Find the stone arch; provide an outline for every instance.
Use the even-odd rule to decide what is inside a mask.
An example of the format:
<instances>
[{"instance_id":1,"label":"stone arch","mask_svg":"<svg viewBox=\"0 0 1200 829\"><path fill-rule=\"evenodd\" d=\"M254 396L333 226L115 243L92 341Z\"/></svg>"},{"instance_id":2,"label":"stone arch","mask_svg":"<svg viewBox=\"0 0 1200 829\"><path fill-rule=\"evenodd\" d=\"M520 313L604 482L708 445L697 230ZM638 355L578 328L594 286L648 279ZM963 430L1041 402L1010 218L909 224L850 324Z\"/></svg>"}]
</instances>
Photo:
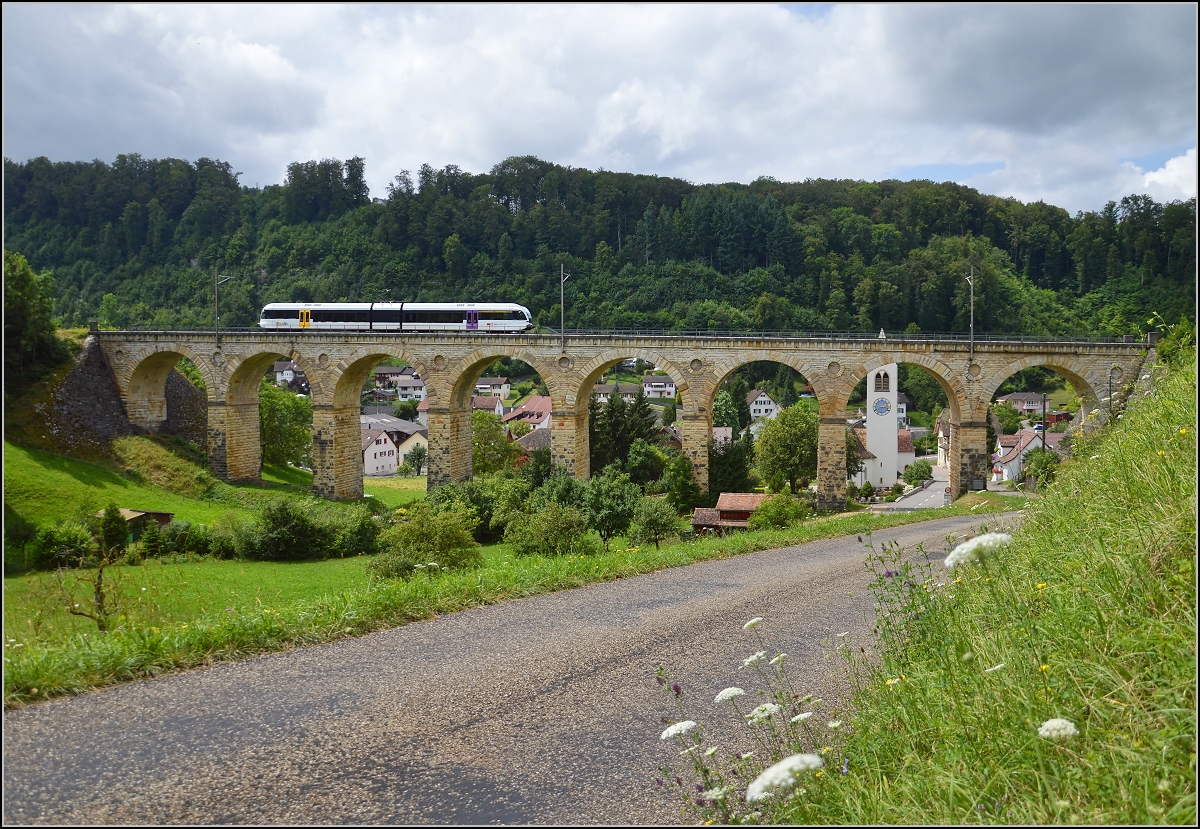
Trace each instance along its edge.
<instances>
[{"instance_id":1,"label":"stone arch","mask_svg":"<svg viewBox=\"0 0 1200 829\"><path fill-rule=\"evenodd\" d=\"M803 355L755 350L745 352L733 358L727 358L714 365L711 384L706 388L706 400L705 405L709 413L709 419L711 423L711 407L717 393L721 386L735 370L754 362L773 362L788 366L805 378L813 387L814 396L821 402L821 396L818 392L818 387L812 366L804 359Z\"/></svg>"},{"instance_id":2,"label":"stone arch","mask_svg":"<svg viewBox=\"0 0 1200 829\"><path fill-rule=\"evenodd\" d=\"M665 371L675 384L678 400L681 393L689 390L688 382L685 374L669 359L661 354L641 348L634 348L627 351L609 349L576 368L577 385L574 391L576 404L585 404L590 396L590 390L602 374L618 363L632 357L653 364L657 369ZM696 410L696 401L690 401L680 408L681 412L685 407L690 411Z\"/></svg>"},{"instance_id":3,"label":"stone arch","mask_svg":"<svg viewBox=\"0 0 1200 829\"><path fill-rule=\"evenodd\" d=\"M156 431L167 418L166 397L166 378L181 359L186 358L194 364L205 381L207 398L211 401L220 388L220 378L213 371L209 362L184 343L172 343L162 348L149 344L114 361L114 377L124 398L127 415L134 424L148 431Z\"/></svg>"},{"instance_id":4,"label":"stone arch","mask_svg":"<svg viewBox=\"0 0 1200 829\"><path fill-rule=\"evenodd\" d=\"M356 348L323 373L332 378L332 390L322 389L320 394L314 389L314 402L318 401L338 407L352 406L358 408L360 403L360 391L371 371L380 361L390 358L407 359L403 344L389 342Z\"/></svg>"},{"instance_id":5,"label":"stone arch","mask_svg":"<svg viewBox=\"0 0 1200 829\"><path fill-rule=\"evenodd\" d=\"M1043 367L1054 371L1066 379L1086 406L1096 403L1102 396L1087 378L1094 366L1094 360L1082 360L1063 355L1030 355L1011 361L998 370L990 373L980 392L983 405L990 405L993 397L1001 385L1019 371L1033 367Z\"/></svg>"},{"instance_id":6,"label":"stone arch","mask_svg":"<svg viewBox=\"0 0 1200 829\"><path fill-rule=\"evenodd\" d=\"M590 477L589 402L592 388L603 373L616 364L631 357L645 361L666 372L676 386L677 422L683 436L683 453L692 462L694 475L701 487L707 490L707 467L706 438L698 440L699 430L705 428L699 418L704 412L691 394L681 397L689 388L686 376L672 360L662 354L639 347L634 347L627 350L608 348L575 368L568 376L574 385L564 401L570 414L563 419L568 432L559 443L564 444L570 441L570 446L555 454L555 463L561 462L574 469L577 479Z\"/></svg>"},{"instance_id":7,"label":"stone arch","mask_svg":"<svg viewBox=\"0 0 1200 829\"><path fill-rule=\"evenodd\" d=\"M958 374L943 362L927 355L899 351L872 354L844 372L837 389L844 404L859 382L880 368L891 363L915 365L924 369L933 376L946 394L951 412L952 420L957 421L970 406L972 398ZM893 389L899 392L898 377L889 379Z\"/></svg>"},{"instance_id":8,"label":"stone arch","mask_svg":"<svg viewBox=\"0 0 1200 829\"><path fill-rule=\"evenodd\" d=\"M464 408L469 410L471 394L475 383L488 365L503 357L519 359L531 366L545 383L552 399L559 399L558 388L562 383L554 366L525 347L498 342L495 346L480 348L456 360L454 368L447 372L449 379L450 399L443 404L456 409Z\"/></svg>"}]
</instances>

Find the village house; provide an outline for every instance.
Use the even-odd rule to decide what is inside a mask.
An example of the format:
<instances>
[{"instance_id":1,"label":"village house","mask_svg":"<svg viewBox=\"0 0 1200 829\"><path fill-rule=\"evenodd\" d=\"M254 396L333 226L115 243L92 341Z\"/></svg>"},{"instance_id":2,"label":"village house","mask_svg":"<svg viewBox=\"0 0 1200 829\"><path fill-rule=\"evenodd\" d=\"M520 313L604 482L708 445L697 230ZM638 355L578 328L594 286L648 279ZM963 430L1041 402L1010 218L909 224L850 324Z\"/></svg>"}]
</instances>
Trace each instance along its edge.
<instances>
[{"instance_id":1,"label":"village house","mask_svg":"<svg viewBox=\"0 0 1200 829\"><path fill-rule=\"evenodd\" d=\"M510 398L511 386L508 377L481 377L475 384L475 390L478 395L483 396L489 395L505 399Z\"/></svg>"},{"instance_id":2,"label":"village house","mask_svg":"<svg viewBox=\"0 0 1200 829\"><path fill-rule=\"evenodd\" d=\"M275 386L282 388L286 388L303 393L308 393L309 385L305 374L292 360L283 360L274 362L273 369L275 376Z\"/></svg>"},{"instance_id":3,"label":"village house","mask_svg":"<svg viewBox=\"0 0 1200 829\"><path fill-rule=\"evenodd\" d=\"M642 387L644 395L648 398L673 398L677 395L674 382L669 376L648 374L642 377Z\"/></svg>"},{"instance_id":4,"label":"village house","mask_svg":"<svg viewBox=\"0 0 1200 829\"><path fill-rule=\"evenodd\" d=\"M503 416L502 421L506 424L517 422L527 423L534 429L550 429L552 402L550 396L532 395L522 404Z\"/></svg>"},{"instance_id":5,"label":"village house","mask_svg":"<svg viewBox=\"0 0 1200 829\"><path fill-rule=\"evenodd\" d=\"M1055 452L1065 433L1053 433L1030 429L1021 429L1016 434L998 436L996 451L992 457L992 481L998 482L1019 480L1023 474L1027 454L1034 449L1047 448Z\"/></svg>"},{"instance_id":6,"label":"village house","mask_svg":"<svg viewBox=\"0 0 1200 829\"><path fill-rule=\"evenodd\" d=\"M551 429L534 429L515 441L526 455L530 455L537 450L551 448Z\"/></svg>"},{"instance_id":7,"label":"village house","mask_svg":"<svg viewBox=\"0 0 1200 829\"><path fill-rule=\"evenodd\" d=\"M593 387L593 392L596 396L598 403L602 405L607 403L610 398L613 394L617 394L627 402L633 402L642 387L636 384L598 384Z\"/></svg>"},{"instance_id":8,"label":"village house","mask_svg":"<svg viewBox=\"0 0 1200 829\"><path fill-rule=\"evenodd\" d=\"M387 414L360 414L360 428L386 431L402 455L408 450L404 448L414 435L419 435L427 445L427 428L411 421L403 420Z\"/></svg>"},{"instance_id":9,"label":"village house","mask_svg":"<svg viewBox=\"0 0 1200 829\"><path fill-rule=\"evenodd\" d=\"M473 395L471 398L471 406L472 412L477 411L484 411L501 418L509 411L504 405L500 397L494 396Z\"/></svg>"},{"instance_id":10,"label":"village house","mask_svg":"<svg viewBox=\"0 0 1200 829\"><path fill-rule=\"evenodd\" d=\"M693 530L698 534L704 533L722 535L734 530L747 530L750 514L771 495L759 493L731 493L727 492L720 495L715 508L695 508L692 520Z\"/></svg>"},{"instance_id":11,"label":"village house","mask_svg":"<svg viewBox=\"0 0 1200 829\"><path fill-rule=\"evenodd\" d=\"M388 433L381 429L362 429L361 442L363 461L363 476L390 476L395 474L399 464L398 450Z\"/></svg>"},{"instance_id":12,"label":"village house","mask_svg":"<svg viewBox=\"0 0 1200 829\"><path fill-rule=\"evenodd\" d=\"M772 419L778 414L781 408L770 396L765 390L753 389L748 393L746 401L750 409L751 420Z\"/></svg>"},{"instance_id":13,"label":"village house","mask_svg":"<svg viewBox=\"0 0 1200 829\"><path fill-rule=\"evenodd\" d=\"M1023 416L1027 418L1041 413L1043 406L1043 394L1034 392L1016 392L996 398L996 404L1010 404Z\"/></svg>"}]
</instances>

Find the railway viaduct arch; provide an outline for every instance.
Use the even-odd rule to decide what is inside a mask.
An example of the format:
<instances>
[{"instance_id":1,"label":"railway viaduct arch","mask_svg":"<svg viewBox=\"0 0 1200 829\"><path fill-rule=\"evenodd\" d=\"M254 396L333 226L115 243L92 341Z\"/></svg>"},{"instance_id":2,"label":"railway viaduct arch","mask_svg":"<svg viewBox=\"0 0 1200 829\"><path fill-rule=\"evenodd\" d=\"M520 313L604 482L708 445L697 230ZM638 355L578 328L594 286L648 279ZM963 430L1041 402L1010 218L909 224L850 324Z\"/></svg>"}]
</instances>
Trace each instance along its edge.
<instances>
[{"instance_id":1,"label":"railway viaduct arch","mask_svg":"<svg viewBox=\"0 0 1200 829\"><path fill-rule=\"evenodd\" d=\"M707 489L707 447L712 435L711 404L721 382L737 367L758 360L787 364L808 379L819 404L818 507L844 505L846 403L856 384L873 369L892 362L918 365L932 374L947 393L951 412L950 483L955 496L989 475L990 462L986 436L986 412L997 387L1016 371L1037 365L1052 369L1069 380L1086 411L1135 380L1147 353L1145 344L1128 342L932 339L584 334L567 336L460 334L393 334L340 332L240 333L95 331L132 422L149 433L160 429L166 416L164 389L167 373L184 356L197 365L207 384L209 465L216 476L231 481L257 478L261 471L257 387L268 367L279 357L294 360L308 376L314 411L313 459L314 492L330 499L354 499L363 496L358 393L373 366L386 357L400 357L412 365L425 382L429 406L429 486L471 477L470 396L474 383L490 363L501 357L518 357L539 372L552 398L552 457L580 477L589 477L588 402L591 388L601 374L620 361L638 356L666 371L677 386L683 447L702 489Z\"/></svg>"}]
</instances>

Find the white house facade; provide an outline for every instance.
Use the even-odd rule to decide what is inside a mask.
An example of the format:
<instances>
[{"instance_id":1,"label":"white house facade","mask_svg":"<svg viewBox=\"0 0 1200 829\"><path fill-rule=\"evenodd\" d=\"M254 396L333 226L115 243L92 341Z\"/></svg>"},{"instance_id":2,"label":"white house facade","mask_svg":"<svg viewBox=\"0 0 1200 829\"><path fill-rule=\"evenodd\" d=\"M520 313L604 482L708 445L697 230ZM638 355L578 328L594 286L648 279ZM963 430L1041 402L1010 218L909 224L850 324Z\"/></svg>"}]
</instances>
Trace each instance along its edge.
<instances>
[{"instance_id":1,"label":"white house facade","mask_svg":"<svg viewBox=\"0 0 1200 829\"><path fill-rule=\"evenodd\" d=\"M396 445L386 431L379 429L362 429L363 475L368 476L384 476L395 475L399 462L399 453Z\"/></svg>"},{"instance_id":2,"label":"white house facade","mask_svg":"<svg viewBox=\"0 0 1200 829\"><path fill-rule=\"evenodd\" d=\"M658 375L644 375L642 381L642 387L645 398L674 398L676 395L676 389L674 381L668 376Z\"/></svg>"}]
</instances>

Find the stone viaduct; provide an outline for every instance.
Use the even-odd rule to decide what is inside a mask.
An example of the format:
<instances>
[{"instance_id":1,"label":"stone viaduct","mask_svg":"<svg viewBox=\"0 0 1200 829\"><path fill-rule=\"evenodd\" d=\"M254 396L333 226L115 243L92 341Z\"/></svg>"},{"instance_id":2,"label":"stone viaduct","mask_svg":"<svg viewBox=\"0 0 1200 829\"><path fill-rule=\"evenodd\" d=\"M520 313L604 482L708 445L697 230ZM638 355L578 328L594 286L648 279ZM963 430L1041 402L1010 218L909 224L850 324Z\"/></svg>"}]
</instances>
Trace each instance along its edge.
<instances>
[{"instance_id":1,"label":"stone viaduct","mask_svg":"<svg viewBox=\"0 0 1200 829\"><path fill-rule=\"evenodd\" d=\"M638 357L665 371L676 383L683 447L702 489L707 490L708 444L711 438L711 403L720 385L736 368L751 361L774 361L793 367L808 380L819 403L818 507L826 508L844 505L846 402L857 383L875 368L894 362L919 366L933 375L946 392L951 412L950 483L956 497L990 474L985 418L995 391L1013 372L1042 365L1066 377L1088 410L1136 379L1147 350L1145 344L1104 342L967 339L645 335L619 333L604 335L386 334L375 332L204 333L200 332L96 331L131 422L152 433L167 419L164 386L169 372L182 357L192 361L207 385L209 466L218 477L230 481L259 478L261 468L258 404L258 384L276 359L291 359L307 373L313 404L313 492L329 499L357 499L363 495L359 410L360 390L376 363L391 356L409 362L425 382L429 405L429 486L471 477L470 398L475 381L498 357L515 357L529 364L541 375L552 399L552 459L581 478L589 477L588 397L599 376L621 360Z\"/></svg>"}]
</instances>

